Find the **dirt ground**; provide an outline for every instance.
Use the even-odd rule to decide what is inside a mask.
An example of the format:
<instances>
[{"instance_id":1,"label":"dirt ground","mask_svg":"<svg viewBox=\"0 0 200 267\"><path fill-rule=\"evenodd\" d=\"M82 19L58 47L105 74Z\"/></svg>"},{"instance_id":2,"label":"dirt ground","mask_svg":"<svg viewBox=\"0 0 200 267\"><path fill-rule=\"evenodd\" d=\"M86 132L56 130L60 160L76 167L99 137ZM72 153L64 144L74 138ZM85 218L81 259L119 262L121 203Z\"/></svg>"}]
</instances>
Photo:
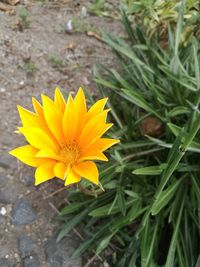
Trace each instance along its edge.
<instances>
[{"instance_id":1,"label":"dirt ground","mask_svg":"<svg viewBox=\"0 0 200 267\"><path fill-rule=\"evenodd\" d=\"M89 1L64 0L56 1L22 1L16 6L6 5L0 0L0 267L18 266L33 267L74 267L83 266L81 259L71 262L68 257L81 240L73 233L59 244L55 244L55 235L59 225L54 220L61 206L67 202L66 198L68 189L54 195L53 193L64 186L55 179L38 187L34 187L34 170L18 162L13 156L8 155L8 151L25 143L24 139L14 132L20 123L16 105L20 104L28 109L32 108L31 99L32 95L38 99L43 92L51 97L57 84L64 92L70 91L75 92L80 85L95 95L95 85L92 80L92 68L95 63L105 63L111 65L113 60L111 52L93 33L94 31L105 30L118 33L120 29L117 22L109 18L92 16L88 11ZM75 21L76 28L71 29L71 20ZM93 37L86 35L87 31L92 32ZM98 266L92 263L87 266Z\"/></svg>"}]
</instances>

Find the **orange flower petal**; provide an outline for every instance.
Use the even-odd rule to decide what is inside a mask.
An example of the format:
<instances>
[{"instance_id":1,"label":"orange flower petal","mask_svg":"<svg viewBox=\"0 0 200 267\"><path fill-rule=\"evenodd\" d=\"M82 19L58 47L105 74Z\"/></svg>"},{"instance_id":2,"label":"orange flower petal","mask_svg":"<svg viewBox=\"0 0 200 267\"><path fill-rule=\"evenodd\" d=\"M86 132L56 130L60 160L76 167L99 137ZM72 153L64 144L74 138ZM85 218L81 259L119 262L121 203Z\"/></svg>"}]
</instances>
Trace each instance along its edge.
<instances>
[{"instance_id":1,"label":"orange flower petal","mask_svg":"<svg viewBox=\"0 0 200 267\"><path fill-rule=\"evenodd\" d=\"M58 161L62 161L63 158L57 154L52 150L47 148L47 149L40 150L36 155L36 158L46 158L53 159Z\"/></svg>"},{"instance_id":2,"label":"orange flower petal","mask_svg":"<svg viewBox=\"0 0 200 267\"><path fill-rule=\"evenodd\" d=\"M92 150L97 150L104 151L108 149L110 147L120 142L120 140L116 139L101 138L97 140L87 149ZM84 149L83 151L85 151ZM87 153L87 150L86 151Z\"/></svg>"},{"instance_id":3,"label":"orange flower petal","mask_svg":"<svg viewBox=\"0 0 200 267\"><path fill-rule=\"evenodd\" d=\"M67 172L67 168L65 164L63 162L60 162L56 163L56 164L54 168L54 172L55 176L63 180L65 180Z\"/></svg>"},{"instance_id":4,"label":"orange flower petal","mask_svg":"<svg viewBox=\"0 0 200 267\"><path fill-rule=\"evenodd\" d=\"M35 157L35 156L38 151L38 149L30 145L27 145L16 148L8 153L14 156L26 164L33 167L37 167L41 165L42 164L43 164L47 161L46 157L45 159L40 159Z\"/></svg>"},{"instance_id":5,"label":"orange flower petal","mask_svg":"<svg viewBox=\"0 0 200 267\"><path fill-rule=\"evenodd\" d=\"M78 137L81 131L83 126L84 126L86 119L87 110L85 96L82 88L80 87L77 94L76 95L74 99L75 109L77 110L78 120L78 130L77 135Z\"/></svg>"},{"instance_id":6,"label":"orange flower petal","mask_svg":"<svg viewBox=\"0 0 200 267\"><path fill-rule=\"evenodd\" d=\"M104 98L98 101L94 104L92 106L88 111L87 116L87 121L88 121L92 118L96 116L103 111L105 105L108 99L109 98Z\"/></svg>"},{"instance_id":7,"label":"orange flower petal","mask_svg":"<svg viewBox=\"0 0 200 267\"><path fill-rule=\"evenodd\" d=\"M62 116L63 116L61 112L56 106L54 102L49 98L46 96L42 95L43 106L44 114L45 119L49 129L55 137L59 144L61 144L65 143L65 140L62 131Z\"/></svg>"},{"instance_id":8,"label":"orange flower petal","mask_svg":"<svg viewBox=\"0 0 200 267\"><path fill-rule=\"evenodd\" d=\"M49 161L41 165L36 169L35 176L35 185L37 185L53 178L54 178L55 174L54 176L54 167L56 163L57 162L50 160L52 161Z\"/></svg>"},{"instance_id":9,"label":"orange flower petal","mask_svg":"<svg viewBox=\"0 0 200 267\"><path fill-rule=\"evenodd\" d=\"M32 103L35 111L39 116L43 116L43 108L39 102L33 97L32 98Z\"/></svg>"},{"instance_id":10,"label":"orange flower petal","mask_svg":"<svg viewBox=\"0 0 200 267\"><path fill-rule=\"evenodd\" d=\"M87 150L87 152L82 154L82 156L80 156L79 161L79 162L87 160L95 160L108 161L108 159L101 151L97 150L90 149L92 150Z\"/></svg>"},{"instance_id":11,"label":"orange flower petal","mask_svg":"<svg viewBox=\"0 0 200 267\"><path fill-rule=\"evenodd\" d=\"M64 112L66 107L66 103L64 98L59 88L57 87L55 91L54 97L54 101L57 106L61 111L63 114Z\"/></svg>"},{"instance_id":12,"label":"orange flower petal","mask_svg":"<svg viewBox=\"0 0 200 267\"><path fill-rule=\"evenodd\" d=\"M33 127L22 127L24 128L19 128L20 132L24 135L27 141L33 146L39 149L42 149L49 148L56 152L58 151L57 146L54 142L49 136L49 135L44 132L44 131L39 128Z\"/></svg>"},{"instance_id":13,"label":"orange flower petal","mask_svg":"<svg viewBox=\"0 0 200 267\"><path fill-rule=\"evenodd\" d=\"M89 121L87 122L82 131L80 135L79 140L80 147L85 147L86 144L90 144L99 138L102 134L102 129L106 129L104 128L108 126L105 123L108 111L109 110L104 110L104 111L99 114L99 115L94 117Z\"/></svg>"},{"instance_id":14,"label":"orange flower petal","mask_svg":"<svg viewBox=\"0 0 200 267\"><path fill-rule=\"evenodd\" d=\"M98 170L96 164L91 161L84 161L86 162L81 162L74 166L73 165L73 170L82 177L83 177L89 180L97 185L98 185L99 181L98 176L99 178L99 175Z\"/></svg>"},{"instance_id":15,"label":"orange flower petal","mask_svg":"<svg viewBox=\"0 0 200 267\"><path fill-rule=\"evenodd\" d=\"M75 107L74 102L71 95L69 95L68 99L67 104L63 118L63 119L62 123L63 131L65 138L66 142L72 141L75 137L77 130L78 123L77 118L77 112Z\"/></svg>"},{"instance_id":16,"label":"orange flower petal","mask_svg":"<svg viewBox=\"0 0 200 267\"><path fill-rule=\"evenodd\" d=\"M17 106L21 121L22 121L22 125L26 127L36 127L40 126L39 121L39 116L34 113L20 106Z\"/></svg>"},{"instance_id":17,"label":"orange flower petal","mask_svg":"<svg viewBox=\"0 0 200 267\"><path fill-rule=\"evenodd\" d=\"M70 166L67 171L67 177L65 181L65 186L67 186L71 184L79 182L81 179L80 175L75 172L74 171Z\"/></svg>"}]
</instances>

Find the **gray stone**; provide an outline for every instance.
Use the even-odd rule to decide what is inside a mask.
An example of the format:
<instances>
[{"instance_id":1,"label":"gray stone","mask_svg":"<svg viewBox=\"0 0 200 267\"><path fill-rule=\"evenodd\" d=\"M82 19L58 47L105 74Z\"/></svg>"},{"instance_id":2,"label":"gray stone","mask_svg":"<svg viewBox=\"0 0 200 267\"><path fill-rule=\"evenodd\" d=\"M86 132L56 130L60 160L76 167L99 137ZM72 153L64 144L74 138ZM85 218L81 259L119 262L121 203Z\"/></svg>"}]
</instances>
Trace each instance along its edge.
<instances>
[{"instance_id":1,"label":"gray stone","mask_svg":"<svg viewBox=\"0 0 200 267\"><path fill-rule=\"evenodd\" d=\"M35 181L34 176L32 176L28 174L25 174L20 176L20 180L25 186L30 187L28 186L33 186Z\"/></svg>"},{"instance_id":2,"label":"gray stone","mask_svg":"<svg viewBox=\"0 0 200 267\"><path fill-rule=\"evenodd\" d=\"M63 240L57 243L55 237L51 237L47 242L45 246L46 264L47 267L78 267L82 266L81 263L81 259L79 258L75 260L71 260L70 257L72 254L74 250L75 242L69 237L64 238Z\"/></svg>"},{"instance_id":3,"label":"gray stone","mask_svg":"<svg viewBox=\"0 0 200 267\"><path fill-rule=\"evenodd\" d=\"M0 216L0 225L2 225L6 223L6 217L1 215Z\"/></svg>"},{"instance_id":4,"label":"gray stone","mask_svg":"<svg viewBox=\"0 0 200 267\"><path fill-rule=\"evenodd\" d=\"M3 183L4 185L6 180L5 175L1 174L0 174L0 180L1 186Z\"/></svg>"},{"instance_id":5,"label":"gray stone","mask_svg":"<svg viewBox=\"0 0 200 267\"><path fill-rule=\"evenodd\" d=\"M24 166L24 168L20 174L21 174L20 176L20 180L24 185L28 187L30 186L34 186L35 180L34 176L35 169L31 169L28 167Z\"/></svg>"},{"instance_id":6,"label":"gray stone","mask_svg":"<svg viewBox=\"0 0 200 267\"><path fill-rule=\"evenodd\" d=\"M23 267L40 267L40 263L39 258L36 254L34 255L32 255L23 259Z\"/></svg>"},{"instance_id":7,"label":"gray stone","mask_svg":"<svg viewBox=\"0 0 200 267\"><path fill-rule=\"evenodd\" d=\"M12 184L6 184L6 185L0 188L0 203L7 204L11 204L15 203L18 197L17 194L15 186Z\"/></svg>"},{"instance_id":8,"label":"gray stone","mask_svg":"<svg viewBox=\"0 0 200 267\"><path fill-rule=\"evenodd\" d=\"M11 215L12 219L11 220L14 225L22 225L31 223L36 219L36 215L26 200L22 199L20 199L13 208Z\"/></svg>"},{"instance_id":9,"label":"gray stone","mask_svg":"<svg viewBox=\"0 0 200 267\"><path fill-rule=\"evenodd\" d=\"M18 243L18 247L21 257L24 258L31 255L35 253L36 246L35 245L33 242L32 238L29 236L22 234L19 237Z\"/></svg>"},{"instance_id":10,"label":"gray stone","mask_svg":"<svg viewBox=\"0 0 200 267\"><path fill-rule=\"evenodd\" d=\"M0 267L15 267L15 264L7 259L3 258L0 258Z\"/></svg>"},{"instance_id":11,"label":"gray stone","mask_svg":"<svg viewBox=\"0 0 200 267\"><path fill-rule=\"evenodd\" d=\"M17 161L14 157L7 153L9 152L6 151L2 151L4 152L0 154L0 167L2 167L6 169L8 168L12 168L13 169L17 167Z\"/></svg>"}]
</instances>

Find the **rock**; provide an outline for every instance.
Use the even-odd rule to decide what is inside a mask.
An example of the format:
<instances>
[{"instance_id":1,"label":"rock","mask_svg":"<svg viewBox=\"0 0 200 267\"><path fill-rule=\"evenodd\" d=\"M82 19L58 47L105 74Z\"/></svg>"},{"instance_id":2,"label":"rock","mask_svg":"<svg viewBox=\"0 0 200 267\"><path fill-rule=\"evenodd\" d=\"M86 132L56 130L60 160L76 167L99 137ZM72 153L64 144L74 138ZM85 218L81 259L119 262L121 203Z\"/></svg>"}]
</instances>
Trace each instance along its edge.
<instances>
[{"instance_id":1,"label":"rock","mask_svg":"<svg viewBox=\"0 0 200 267\"><path fill-rule=\"evenodd\" d=\"M46 244L45 247L46 263L46 267L78 267L82 266L81 263L81 259L71 260L70 261L70 256L71 256L74 250L74 246L75 246L74 240L71 239L73 238L67 237L65 238L61 241L57 243L55 237L50 237L52 238L48 239Z\"/></svg>"},{"instance_id":2,"label":"rock","mask_svg":"<svg viewBox=\"0 0 200 267\"><path fill-rule=\"evenodd\" d=\"M1 186L3 184L5 184L5 179L6 181L5 175L1 174L0 175L0 182Z\"/></svg>"},{"instance_id":3,"label":"rock","mask_svg":"<svg viewBox=\"0 0 200 267\"><path fill-rule=\"evenodd\" d=\"M3 267L15 267L15 264L7 259L3 258L0 258L0 266Z\"/></svg>"},{"instance_id":4,"label":"rock","mask_svg":"<svg viewBox=\"0 0 200 267\"><path fill-rule=\"evenodd\" d=\"M36 254L34 255L32 255L23 259L23 267L40 267L40 263L39 258Z\"/></svg>"},{"instance_id":5,"label":"rock","mask_svg":"<svg viewBox=\"0 0 200 267\"><path fill-rule=\"evenodd\" d=\"M35 253L36 247L36 246L33 242L32 238L31 237L24 234L21 234L19 237L18 243L18 247L21 257L24 258L31 255Z\"/></svg>"},{"instance_id":6,"label":"rock","mask_svg":"<svg viewBox=\"0 0 200 267\"><path fill-rule=\"evenodd\" d=\"M17 167L17 160L7 152L3 151L0 155L0 167L2 167L6 169L8 168L12 168L13 169Z\"/></svg>"},{"instance_id":7,"label":"rock","mask_svg":"<svg viewBox=\"0 0 200 267\"><path fill-rule=\"evenodd\" d=\"M26 186L28 187L30 186L34 186L35 181L34 174L35 170L33 169L28 168L24 167L25 168L21 171L20 176L19 178L22 183Z\"/></svg>"},{"instance_id":8,"label":"rock","mask_svg":"<svg viewBox=\"0 0 200 267\"><path fill-rule=\"evenodd\" d=\"M5 216L0 215L0 225L2 225L6 223L6 219ZM0 266L1 266L1 265L0 264Z\"/></svg>"},{"instance_id":9,"label":"rock","mask_svg":"<svg viewBox=\"0 0 200 267\"><path fill-rule=\"evenodd\" d=\"M36 219L36 215L26 200L22 199L20 199L16 204L13 209L11 213L11 215L12 219L11 219L13 224L16 225L22 225L31 223Z\"/></svg>"},{"instance_id":10,"label":"rock","mask_svg":"<svg viewBox=\"0 0 200 267\"><path fill-rule=\"evenodd\" d=\"M12 184L7 184L3 187L0 187L0 203L7 204L12 204L16 202L18 195L17 197L16 187Z\"/></svg>"},{"instance_id":11,"label":"rock","mask_svg":"<svg viewBox=\"0 0 200 267\"><path fill-rule=\"evenodd\" d=\"M25 174L20 176L20 180L25 186L30 187L28 186L33 186L35 181L34 176L32 176L29 174Z\"/></svg>"}]
</instances>

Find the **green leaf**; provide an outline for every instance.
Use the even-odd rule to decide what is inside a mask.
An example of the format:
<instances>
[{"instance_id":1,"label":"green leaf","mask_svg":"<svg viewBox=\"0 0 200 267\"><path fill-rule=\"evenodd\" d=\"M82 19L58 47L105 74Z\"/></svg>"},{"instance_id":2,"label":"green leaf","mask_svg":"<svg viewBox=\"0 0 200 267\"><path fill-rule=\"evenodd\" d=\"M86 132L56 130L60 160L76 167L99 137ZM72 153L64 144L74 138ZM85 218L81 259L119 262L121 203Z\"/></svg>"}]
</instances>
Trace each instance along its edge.
<instances>
[{"instance_id":1,"label":"green leaf","mask_svg":"<svg viewBox=\"0 0 200 267\"><path fill-rule=\"evenodd\" d=\"M180 224L182 216L183 209L184 205L185 198L185 194L183 194L183 198L182 201L176 222L174 222L174 230L171 241L167 257L166 262L164 267L169 267L174 266L174 260L176 247Z\"/></svg>"},{"instance_id":2,"label":"green leaf","mask_svg":"<svg viewBox=\"0 0 200 267\"><path fill-rule=\"evenodd\" d=\"M117 190L117 201L119 209L121 212L124 217L126 213L126 204L124 196L124 192L123 187L119 186Z\"/></svg>"},{"instance_id":3,"label":"green leaf","mask_svg":"<svg viewBox=\"0 0 200 267\"><path fill-rule=\"evenodd\" d=\"M188 114L190 113L190 110L186 107L182 106L179 106L175 107L168 112L168 115L171 117L175 117L179 115Z\"/></svg>"},{"instance_id":4,"label":"green leaf","mask_svg":"<svg viewBox=\"0 0 200 267\"><path fill-rule=\"evenodd\" d=\"M151 105L149 105L146 101L141 95L142 94L137 93L137 92L132 90L132 91L126 89L122 89L122 93L123 92L127 95L121 94L124 98L138 106L142 108L146 111L152 113L161 120L164 121L166 120L157 112L157 111L153 109Z\"/></svg>"},{"instance_id":5,"label":"green leaf","mask_svg":"<svg viewBox=\"0 0 200 267\"><path fill-rule=\"evenodd\" d=\"M158 166L153 166L149 167L139 168L133 171L132 173L136 175L160 175L165 168L166 168L166 164L162 164Z\"/></svg>"},{"instance_id":6,"label":"green leaf","mask_svg":"<svg viewBox=\"0 0 200 267\"><path fill-rule=\"evenodd\" d=\"M102 240L100 241L99 245L98 245L96 250L96 254L99 254L109 245L110 241L115 233L112 233L112 234L106 237Z\"/></svg>"},{"instance_id":7,"label":"green leaf","mask_svg":"<svg viewBox=\"0 0 200 267\"><path fill-rule=\"evenodd\" d=\"M107 216L108 214L112 215L110 214L117 214L115 213L120 212L120 207L118 206L114 206L111 212L109 214L110 209L112 205L112 203L108 203L110 204L107 204L91 211L89 214L90 216L94 217L98 217ZM133 205L134 201L136 201L135 199L131 199L133 200L126 201L125 205L127 209L129 206Z\"/></svg>"},{"instance_id":8,"label":"green leaf","mask_svg":"<svg viewBox=\"0 0 200 267\"><path fill-rule=\"evenodd\" d=\"M73 203L69 204L61 210L60 215L65 215L70 214L78 210L83 206L84 206L92 201L84 201L86 202L81 202Z\"/></svg>"},{"instance_id":9,"label":"green leaf","mask_svg":"<svg viewBox=\"0 0 200 267\"><path fill-rule=\"evenodd\" d=\"M95 204L93 203L90 208L85 208L82 212L77 215L72 218L74 219L68 220L70 221L65 224L64 225L59 233L57 238L56 241L58 242L68 233L85 217L92 208L92 206Z\"/></svg>"},{"instance_id":10,"label":"green leaf","mask_svg":"<svg viewBox=\"0 0 200 267\"><path fill-rule=\"evenodd\" d=\"M152 207L151 210L152 215L154 215L158 214L161 210L163 208L167 205L174 195L175 194L178 187L182 181L182 179L180 179L176 181L169 186L168 186L166 190L162 191L162 192L159 197L160 198L157 198Z\"/></svg>"}]
</instances>

